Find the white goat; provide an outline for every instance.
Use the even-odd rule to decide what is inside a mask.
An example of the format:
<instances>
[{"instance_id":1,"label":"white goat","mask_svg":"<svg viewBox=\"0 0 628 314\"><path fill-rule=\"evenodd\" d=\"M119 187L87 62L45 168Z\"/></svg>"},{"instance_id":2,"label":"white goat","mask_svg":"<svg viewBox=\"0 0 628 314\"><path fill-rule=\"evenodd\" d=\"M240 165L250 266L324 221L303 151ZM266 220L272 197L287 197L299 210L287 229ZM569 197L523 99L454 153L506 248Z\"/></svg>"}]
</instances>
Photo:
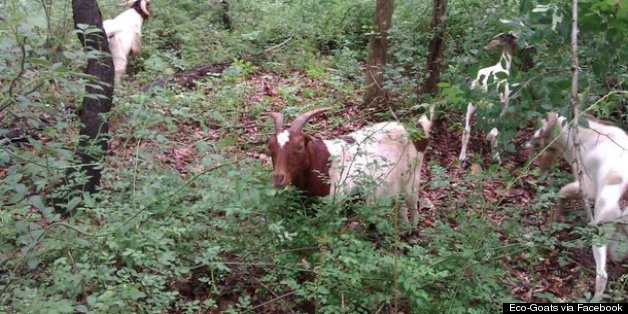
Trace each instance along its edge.
<instances>
[{"instance_id":1,"label":"white goat","mask_svg":"<svg viewBox=\"0 0 628 314\"><path fill-rule=\"evenodd\" d=\"M502 51L499 61L495 65L478 70L476 78L471 82L470 89L479 89L484 92L488 92L489 84L494 82L499 93L502 106L502 116L508 107L510 93L509 84L507 78L509 75L515 50L517 46L517 39L516 35L510 33L506 34L501 33L496 36L483 48L487 50L498 48ZM467 158L466 152L470 136L472 119L476 111L476 107L471 101L468 105L465 120L465 127L462 138L462 145L459 160L464 162ZM494 159L501 163L500 156L496 149L497 137L499 133L498 128L494 128L485 136L491 143ZM505 78L499 78L498 75L503 75Z\"/></svg>"},{"instance_id":2,"label":"white goat","mask_svg":"<svg viewBox=\"0 0 628 314\"><path fill-rule=\"evenodd\" d=\"M533 140L538 140L538 144L546 148L540 157L540 168L547 169L559 154L566 161L572 165L577 161L582 171L582 182L578 182L577 175L574 170L575 181L566 185L560 189L559 196L563 199L580 197L580 189L594 205L593 215L589 217L593 225L622 222L614 226L628 236L628 182L628 135L621 129L591 117L587 118L589 127L577 127L577 141L579 145L579 149L574 145L572 132L567 123L567 119L552 112L542 122L542 126L533 136ZM596 267L596 278L594 300L599 300L604 292L607 281L606 262L608 253L612 261L621 261L624 257L618 255L617 246L619 233L612 232L611 241L608 245L592 246Z\"/></svg>"},{"instance_id":3,"label":"white goat","mask_svg":"<svg viewBox=\"0 0 628 314\"><path fill-rule=\"evenodd\" d=\"M116 18L103 21L103 26L109 41L109 45L114 64L116 81L125 74L129 53L133 56L138 56L141 51L141 28L144 21L149 18L150 14L149 8L150 4L150 0L130 0L120 5L131 7L120 14Z\"/></svg>"},{"instance_id":4,"label":"white goat","mask_svg":"<svg viewBox=\"0 0 628 314\"><path fill-rule=\"evenodd\" d=\"M414 142L403 125L397 122L383 122L366 127L337 139L327 140L320 140L302 132L303 125L313 116L327 109L323 108L304 113L296 118L289 129L283 129L283 115L275 112L270 114L274 120L276 133L270 137L269 144L273 165L273 181L275 186L279 188L293 185L302 190L309 196L319 196L342 197L347 196L359 188L363 188L364 196L370 201L379 196L404 196L406 205L411 211L409 216L414 227L418 221L418 211L417 206L421 167L431 123L424 115L418 122L425 135ZM408 209L402 208L401 217L408 222Z\"/></svg>"}]
</instances>

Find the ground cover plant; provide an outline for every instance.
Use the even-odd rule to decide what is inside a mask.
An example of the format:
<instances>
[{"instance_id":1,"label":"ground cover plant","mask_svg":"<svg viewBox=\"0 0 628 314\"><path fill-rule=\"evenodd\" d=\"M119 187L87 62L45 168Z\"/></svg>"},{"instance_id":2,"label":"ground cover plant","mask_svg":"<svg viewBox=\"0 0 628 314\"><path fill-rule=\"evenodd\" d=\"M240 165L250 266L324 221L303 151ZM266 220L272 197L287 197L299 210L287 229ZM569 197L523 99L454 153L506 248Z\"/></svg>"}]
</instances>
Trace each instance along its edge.
<instances>
[{"instance_id":1,"label":"ground cover plant","mask_svg":"<svg viewBox=\"0 0 628 314\"><path fill-rule=\"evenodd\" d=\"M448 1L442 71L437 95L417 93L426 78L426 56L434 32L431 27L432 2L395 1L388 39L388 58L384 71L385 102L364 105L364 75L369 56L369 42L374 30L375 1L305 0L151 1L152 16L143 24L142 52L127 69L127 76L115 84L112 111L100 116L109 122L106 153L99 156L97 148L86 149L80 135L83 100L100 97L83 89L94 81L83 71L88 61L102 55L84 48L77 35L95 32L91 26L74 26L72 5L81 1L7 0L0 3L0 301L0 311L10 313L472 313L499 313L503 302L539 301L570 302L590 300L596 273L590 246L600 240L596 228L588 225L585 211L577 201L561 222L550 222L559 188L572 180L568 165L561 164L548 173L539 171L533 161L538 152L526 147L539 119L552 109L568 115L571 83L569 35L572 3L564 1ZM277 190L272 185L268 138L274 129L268 111L284 112L287 122L302 112L326 106L332 109L312 119L305 129L321 138L340 136L377 121L398 120L414 131L420 115L433 103L437 109L422 172L419 228L408 231L397 214L401 201L386 198L372 204L359 201L341 204L301 198L296 188ZM628 129L626 85L628 13L626 1L580 1L580 96L582 110ZM500 31L517 33L520 49L509 77L513 91L509 108L502 118L497 92L479 93L467 87L479 68L496 63L497 54L481 48ZM628 293L626 262L610 266L605 302L626 302ZM477 128L471 139L468 166L458 162L465 107L470 100L478 105ZM96 194L78 188L88 182L81 153L99 157L91 165L102 174ZM483 136L494 125L501 127L502 164L491 162L491 149ZM116 1L97 1L104 19L123 11Z\"/></svg>"}]
</instances>

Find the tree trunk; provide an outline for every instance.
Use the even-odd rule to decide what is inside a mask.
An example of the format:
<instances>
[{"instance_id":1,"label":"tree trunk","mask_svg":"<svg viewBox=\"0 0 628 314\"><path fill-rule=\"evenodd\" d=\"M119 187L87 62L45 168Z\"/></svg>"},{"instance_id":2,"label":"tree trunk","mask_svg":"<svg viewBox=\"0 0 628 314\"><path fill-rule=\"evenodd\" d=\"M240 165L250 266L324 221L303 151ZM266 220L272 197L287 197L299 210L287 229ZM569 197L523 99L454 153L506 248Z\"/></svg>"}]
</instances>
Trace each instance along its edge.
<instances>
[{"instance_id":1,"label":"tree trunk","mask_svg":"<svg viewBox=\"0 0 628 314\"><path fill-rule=\"evenodd\" d=\"M418 99L422 100L425 93L434 96L438 93L437 84L440 80L441 68L444 62L443 58L444 46L444 39L446 28L447 0L433 0L433 7L432 14L431 29L433 36L430 42L425 72L426 78L422 86L418 87Z\"/></svg>"},{"instance_id":2,"label":"tree trunk","mask_svg":"<svg viewBox=\"0 0 628 314\"><path fill-rule=\"evenodd\" d=\"M388 32L390 28L393 11L393 0L377 0L374 22L376 28L370 38L370 51L365 77L365 92L363 106L367 107L384 102L387 98L386 91L383 87L383 80L384 76L383 69L387 63L388 36Z\"/></svg>"},{"instance_id":3,"label":"tree trunk","mask_svg":"<svg viewBox=\"0 0 628 314\"><path fill-rule=\"evenodd\" d=\"M87 51L98 51L97 57L89 58L85 73L93 77L91 81L86 84L85 90L88 97L84 97L82 107L79 112L80 120L82 124L80 130L81 136L78 153L82 163L81 170L87 175L88 181L82 186L76 187L91 193L96 192L102 175L98 164L106 152L108 136L108 122L105 115L111 110L114 85L114 69L109 47L102 24L102 16L96 0L72 0L73 14L75 29L79 30L78 35L79 40ZM88 25L99 29L101 32L81 32L80 24Z\"/></svg>"}]
</instances>

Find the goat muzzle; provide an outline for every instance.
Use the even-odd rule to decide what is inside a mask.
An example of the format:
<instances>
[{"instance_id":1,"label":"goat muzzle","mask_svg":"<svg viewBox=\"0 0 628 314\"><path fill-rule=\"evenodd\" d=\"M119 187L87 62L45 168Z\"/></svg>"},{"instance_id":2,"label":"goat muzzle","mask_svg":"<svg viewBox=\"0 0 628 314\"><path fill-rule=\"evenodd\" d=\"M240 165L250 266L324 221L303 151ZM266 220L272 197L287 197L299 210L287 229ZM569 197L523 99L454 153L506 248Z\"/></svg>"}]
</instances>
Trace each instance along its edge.
<instances>
[{"instance_id":1,"label":"goat muzzle","mask_svg":"<svg viewBox=\"0 0 628 314\"><path fill-rule=\"evenodd\" d=\"M285 180L286 176L282 174L277 174L273 175L273 183L276 188L282 188L287 186L289 185L286 181L288 180Z\"/></svg>"}]
</instances>

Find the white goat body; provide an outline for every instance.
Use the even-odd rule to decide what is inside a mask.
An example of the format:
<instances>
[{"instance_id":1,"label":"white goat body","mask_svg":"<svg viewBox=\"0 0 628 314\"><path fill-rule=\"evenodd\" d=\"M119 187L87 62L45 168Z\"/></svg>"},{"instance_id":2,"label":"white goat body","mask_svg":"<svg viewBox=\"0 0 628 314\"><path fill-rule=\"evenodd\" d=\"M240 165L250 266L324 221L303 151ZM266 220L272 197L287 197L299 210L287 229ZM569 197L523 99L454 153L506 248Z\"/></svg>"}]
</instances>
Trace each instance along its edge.
<instances>
[{"instance_id":1,"label":"white goat body","mask_svg":"<svg viewBox=\"0 0 628 314\"><path fill-rule=\"evenodd\" d=\"M581 147L578 151L574 143L572 134L565 117L560 117L555 113L550 113L543 123L542 128L535 133L533 137L541 140L541 144L549 145L541 157L543 162L542 167L547 167L557 155L561 155L564 160L573 165L576 160L582 170L582 182L579 182L574 168L575 181L566 185L560 190L559 195L562 199L580 197L580 190L594 205L594 211L590 220L593 225L623 221L623 225L619 224L615 227L628 236L628 206L623 202L628 196L628 135L621 129L594 119L588 119L588 127L577 127L577 141ZM611 235L613 239L609 245L593 246L593 253L596 264L596 279L594 300L599 300L604 292L607 280L606 263L607 254L615 261L619 261L625 258L616 252L618 236L622 236L618 234Z\"/></svg>"},{"instance_id":2,"label":"white goat body","mask_svg":"<svg viewBox=\"0 0 628 314\"><path fill-rule=\"evenodd\" d=\"M103 26L109 40L109 46L113 60L116 77L118 79L125 74L129 55L138 56L141 51L141 28L145 19L139 12L137 8L129 8L117 16L116 18L103 21ZM149 2L145 0L129 1L129 3L144 2L142 10L147 17L148 13L146 6Z\"/></svg>"},{"instance_id":3,"label":"white goat body","mask_svg":"<svg viewBox=\"0 0 628 314\"><path fill-rule=\"evenodd\" d=\"M273 162L273 179L276 187L294 185L312 196L324 196L334 199L343 199L359 188L370 203L377 197L394 196L401 195L405 197L405 204L411 211L409 216L415 226L418 219L418 191L420 180L420 174L427 138L419 139L415 144L403 124L396 122L384 122L371 125L337 139L319 140L302 133L301 129L310 117L326 109L318 109L303 114L295 119L290 129L283 130L283 117L277 113L272 113L275 123L276 132L270 139L270 146ZM424 116L418 122L427 137L432 123ZM408 221L407 208L402 208L401 217Z\"/></svg>"},{"instance_id":4,"label":"white goat body","mask_svg":"<svg viewBox=\"0 0 628 314\"><path fill-rule=\"evenodd\" d=\"M341 139L323 140L329 152L331 163L329 171L329 176L331 187L330 196L335 197L349 195L358 188L363 189L364 195L368 201L374 201L374 197L403 195L407 206L411 211L411 220L416 223L418 192L420 180L420 173L424 152L417 151L408 133L403 125L397 122L384 122L369 126L344 136L354 140L350 143ZM403 211L402 216L407 217L407 211Z\"/></svg>"}]
</instances>

